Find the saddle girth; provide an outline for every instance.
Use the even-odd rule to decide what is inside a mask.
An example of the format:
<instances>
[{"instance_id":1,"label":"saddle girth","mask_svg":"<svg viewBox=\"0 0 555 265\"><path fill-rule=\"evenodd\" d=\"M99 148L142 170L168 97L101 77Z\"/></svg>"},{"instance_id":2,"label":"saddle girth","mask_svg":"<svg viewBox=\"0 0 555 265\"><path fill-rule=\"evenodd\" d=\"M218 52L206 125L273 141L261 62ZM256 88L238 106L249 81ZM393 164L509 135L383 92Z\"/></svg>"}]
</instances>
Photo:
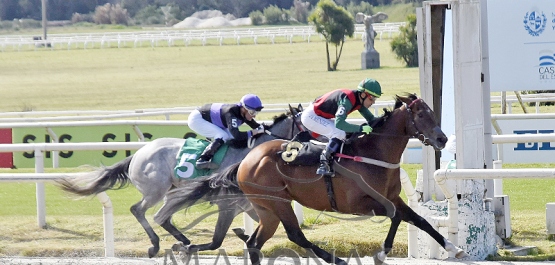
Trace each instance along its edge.
<instances>
[{"instance_id":1,"label":"saddle girth","mask_svg":"<svg viewBox=\"0 0 555 265\"><path fill-rule=\"evenodd\" d=\"M332 180L332 176L330 175L324 175L324 180L326 184L327 195L331 206L334 211L338 212L335 197Z\"/></svg>"}]
</instances>

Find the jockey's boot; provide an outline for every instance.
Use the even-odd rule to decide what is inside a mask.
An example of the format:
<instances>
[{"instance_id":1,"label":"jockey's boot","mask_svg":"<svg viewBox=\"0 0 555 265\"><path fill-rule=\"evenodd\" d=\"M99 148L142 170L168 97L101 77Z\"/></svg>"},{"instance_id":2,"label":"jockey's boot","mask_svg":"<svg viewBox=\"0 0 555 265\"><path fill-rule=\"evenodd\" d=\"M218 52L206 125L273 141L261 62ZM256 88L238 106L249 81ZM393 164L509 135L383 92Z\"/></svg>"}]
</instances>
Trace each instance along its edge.
<instances>
[{"instance_id":1,"label":"jockey's boot","mask_svg":"<svg viewBox=\"0 0 555 265\"><path fill-rule=\"evenodd\" d=\"M341 144L341 140L337 138L331 138L320 156L320 165L316 172L316 174L329 176L333 176L334 174L333 170L331 168L331 164L333 161L333 156L337 151L339 148Z\"/></svg>"},{"instance_id":2,"label":"jockey's boot","mask_svg":"<svg viewBox=\"0 0 555 265\"><path fill-rule=\"evenodd\" d=\"M223 144L224 143L223 139L219 138L217 139L216 139L207 146L196 163L196 167L199 169L214 169L219 167L219 166L211 161L214 155L217 151Z\"/></svg>"}]
</instances>

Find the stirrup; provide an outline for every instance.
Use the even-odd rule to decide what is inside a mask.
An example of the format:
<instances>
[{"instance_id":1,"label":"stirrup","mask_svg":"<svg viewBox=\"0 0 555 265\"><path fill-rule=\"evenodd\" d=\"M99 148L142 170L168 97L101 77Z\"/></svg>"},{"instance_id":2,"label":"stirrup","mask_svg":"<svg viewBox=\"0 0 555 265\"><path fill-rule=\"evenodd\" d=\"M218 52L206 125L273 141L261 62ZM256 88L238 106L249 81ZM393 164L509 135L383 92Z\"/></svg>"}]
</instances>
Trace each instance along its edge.
<instances>
[{"instance_id":1,"label":"stirrup","mask_svg":"<svg viewBox=\"0 0 555 265\"><path fill-rule=\"evenodd\" d=\"M219 167L219 165L212 163L212 159L205 160L205 158L201 157L196 162L196 168L199 169L215 169Z\"/></svg>"},{"instance_id":2,"label":"stirrup","mask_svg":"<svg viewBox=\"0 0 555 265\"><path fill-rule=\"evenodd\" d=\"M319 168L317 169L316 174L319 175L328 176L332 176L336 174L331 170L330 165L326 163L328 162L324 162L322 163L321 163Z\"/></svg>"}]
</instances>

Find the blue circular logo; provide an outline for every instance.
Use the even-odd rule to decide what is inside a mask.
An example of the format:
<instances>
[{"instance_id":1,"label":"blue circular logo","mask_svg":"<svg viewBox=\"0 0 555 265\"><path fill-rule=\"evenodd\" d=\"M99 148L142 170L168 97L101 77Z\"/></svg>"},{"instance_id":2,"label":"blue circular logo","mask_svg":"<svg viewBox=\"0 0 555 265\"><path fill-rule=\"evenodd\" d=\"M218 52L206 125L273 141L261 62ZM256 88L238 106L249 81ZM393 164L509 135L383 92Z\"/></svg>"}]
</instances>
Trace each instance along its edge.
<instances>
[{"instance_id":1,"label":"blue circular logo","mask_svg":"<svg viewBox=\"0 0 555 265\"><path fill-rule=\"evenodd\" d=\"M527 12L525 16L523 21L524 23L524 27L527 31L529 35L534 36L538 36L543 32L545 28L547 23L547 19L544 13L542 11L541 15L540 12L533 11L531 12Z\"/></svg>"}]
</instances>

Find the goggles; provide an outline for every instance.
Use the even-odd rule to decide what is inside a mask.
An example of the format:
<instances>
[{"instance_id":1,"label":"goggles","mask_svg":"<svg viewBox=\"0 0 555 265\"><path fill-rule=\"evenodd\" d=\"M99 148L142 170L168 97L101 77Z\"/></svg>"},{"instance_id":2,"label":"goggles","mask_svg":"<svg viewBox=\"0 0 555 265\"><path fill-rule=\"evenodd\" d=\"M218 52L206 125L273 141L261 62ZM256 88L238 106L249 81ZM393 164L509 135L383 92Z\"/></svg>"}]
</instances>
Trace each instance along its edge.
<instances>
[{"instance_id":1,"label":"goggles","mask_svg":"<svg viewBox=\"0 0 555 265\"><path fill-rule=\"evenodd\" d=\"M249 114L250 115L253 117L254 117L261 111L257 111L253 109L250 109L245 106L245 108Z\"/></svg>"},{"instance_id":2,"label":"goggles","mask_svg":"<svg viewBox=\"0 0 555 265\"><path fill-rule=\"evenodd\" d=\"M371 93L365 92L366 95L368 99L369 99L373 101L377 100L376 99L376 97L375 96L370 94Z\"/></svg>"}]
</instances>

